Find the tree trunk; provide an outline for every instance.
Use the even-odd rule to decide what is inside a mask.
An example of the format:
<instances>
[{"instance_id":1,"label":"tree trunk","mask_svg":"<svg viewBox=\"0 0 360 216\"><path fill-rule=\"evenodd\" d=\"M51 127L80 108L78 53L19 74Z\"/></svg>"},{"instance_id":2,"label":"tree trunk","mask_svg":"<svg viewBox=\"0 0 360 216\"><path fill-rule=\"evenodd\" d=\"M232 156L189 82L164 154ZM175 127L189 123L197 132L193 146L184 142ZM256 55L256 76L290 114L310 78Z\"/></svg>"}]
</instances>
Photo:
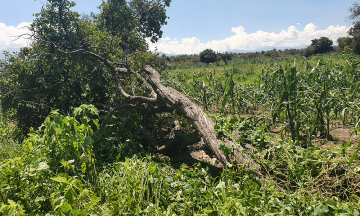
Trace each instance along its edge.
<instances>
[{"instance_id":1,"label":"tree trunk","mask_svg":"<svg viewBox=\"0 0 360 216\"><path fill-rule=\"evenodd\" d=\"M247 155L244 151L243 147L227 139L223 140L215 133L214 128L215 124L203 111L203 110L178 91L170 87L166 87L161 84L160 79L160 75L157 71L152 68L148 66L145 70L147 76L145 76L146 81L150 84L156 93L160 100L164 101L174 109L181 115L188 119L195 128L199 133L207 147L212 151L220 162L225 165L230 164L235 160L240 164L248 163L250 168L254 168L260 170L260 166ZM221 145L224 145L233 149L232 153L226 156L220 149Z\"/></svg>"}]
</instances>

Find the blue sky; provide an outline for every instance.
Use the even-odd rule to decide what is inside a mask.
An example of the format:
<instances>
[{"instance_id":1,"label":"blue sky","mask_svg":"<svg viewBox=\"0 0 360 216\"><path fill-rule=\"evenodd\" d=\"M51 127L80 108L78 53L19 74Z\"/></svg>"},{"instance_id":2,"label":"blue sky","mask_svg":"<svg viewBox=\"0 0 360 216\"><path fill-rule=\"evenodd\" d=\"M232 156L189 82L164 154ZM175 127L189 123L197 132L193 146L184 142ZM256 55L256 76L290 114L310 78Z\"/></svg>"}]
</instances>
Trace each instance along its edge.
<instances>
[{"instance_id":1,"label":"blue sky","mask_svg":"<svg viewBox=\"0 0 360 216\"><path fill-rule=\"evenodd\" d=\"M163 39L156 44L150 44L151 49L170 54L196 54L207 48L221 52L228 51L248 51L305 47L311 44L311 39L327 36L335 42L338 37L346 36L346 31L351 25L344 20L349 14L348 10L354 2L353 0L304 0L300 1L286 0L245 0L172 0L171 7L166 9L169 17L168 25L163 27ZM0 51L4 50L13 51L29 44L25 39L14 41L13 36L19 35L27 31L23 27L29 24L33 19L32 14L40 11L45 0L0 0ZM81 13L96 12L101 0L76 0L77 6L73 9ZM0 58L4 58L1 53Z\"/></svg>"}]
</instances>

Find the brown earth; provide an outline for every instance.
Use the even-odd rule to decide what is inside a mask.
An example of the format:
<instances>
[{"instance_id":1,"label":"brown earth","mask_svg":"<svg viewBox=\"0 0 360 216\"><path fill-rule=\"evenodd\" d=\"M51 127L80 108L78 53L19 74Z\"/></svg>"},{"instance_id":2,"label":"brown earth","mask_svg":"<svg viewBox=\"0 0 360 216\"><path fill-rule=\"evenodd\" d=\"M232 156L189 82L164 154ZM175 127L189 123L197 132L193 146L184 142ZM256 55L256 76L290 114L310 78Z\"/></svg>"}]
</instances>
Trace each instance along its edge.
<instances>
[{"instance_id":1,"label":"brown earth","mask_svg":"<svg viewBox=\"0 0 360 216\"><path fill-rule=\"evenodd\" d=\"M336 125L335 127L334 125L332 131L330 131L330 135L335 139L333 141L323 140L317 140L314 144L314 145L318 145L322 147L323 148L327 148L333 145L343 145L347 143L348 141L353 140L356 142L359 141L359 134L356 134L354 133L351 135L352 130L354 130L354 127L343 126L341 125Z\"/></svg>"}]
</instances>

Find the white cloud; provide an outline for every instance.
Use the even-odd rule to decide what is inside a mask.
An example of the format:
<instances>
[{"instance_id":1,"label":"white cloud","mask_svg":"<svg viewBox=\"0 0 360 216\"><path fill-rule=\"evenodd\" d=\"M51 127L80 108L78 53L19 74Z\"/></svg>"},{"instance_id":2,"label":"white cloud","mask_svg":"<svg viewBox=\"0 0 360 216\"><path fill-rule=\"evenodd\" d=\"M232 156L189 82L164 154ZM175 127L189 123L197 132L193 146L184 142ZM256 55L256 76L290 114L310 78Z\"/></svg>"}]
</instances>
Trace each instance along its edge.
<instances>
[{"instance_id":1,"label":"white cloud","mask_svg":"<svg viewBox=\"0 0 360 216\"><path fill-rule=\"evenodd\" d=\"M31 23L23 22L17 25L16 27L12 26L7 26L3 23L0 22L0 50L12 49L24 47L29 45L30 41L24 37L22 37L18 39L16 39L17 37L23 34L29 33L29 31L26 27L30 26Z\"/></svg>"},{"instance_id":2,"label":"white cloud","mask_svg":"<svg viewBox=\"0 0 360 216\"><path fill-rule=\"evenodd\" d=\"M309 23L303 30L298 30L295 26L291 26L286 30L281 31L280 33L266 32L260 30L255 33L247 33L242 26L232 28L231 31L236 34L222 40L214 40L203 43L195 37L182 39L180 42L176 37L172 40L163 40L155 44L150 44L150 49L154 50L156 46L158 51L169 54L197 54L205 49L209 48L219 52L222 52L234 50L244 50L248 51L253 50L268 50L268 49L285 47L286 48L307 46L311 44L312 39L323 37L327 37L336 42L337 38L347 36L347 30L349 29L344 26L330 26L324 30L317 30L317 27L313 23Z\"/></svg>"},{"instance_id":3,"label":"white cloud","mask_svg":"<svg viewBox=\"0 0 360 216\"><path fill-rule=\"evenodd\" d=\"M299 23L297 23L297 25L302 25Z\"/></svg>"},{"instance_id":4,"label":"white cloud","mask_svg":"<svg viewBox=\"0 0 360 216\"><path fill-rule=\"evenodd\" d=\"M162 38L161 40L166 41L170 41L172 39L168 37L164 37L166 38Z\"/></svg>"}]
</instances>

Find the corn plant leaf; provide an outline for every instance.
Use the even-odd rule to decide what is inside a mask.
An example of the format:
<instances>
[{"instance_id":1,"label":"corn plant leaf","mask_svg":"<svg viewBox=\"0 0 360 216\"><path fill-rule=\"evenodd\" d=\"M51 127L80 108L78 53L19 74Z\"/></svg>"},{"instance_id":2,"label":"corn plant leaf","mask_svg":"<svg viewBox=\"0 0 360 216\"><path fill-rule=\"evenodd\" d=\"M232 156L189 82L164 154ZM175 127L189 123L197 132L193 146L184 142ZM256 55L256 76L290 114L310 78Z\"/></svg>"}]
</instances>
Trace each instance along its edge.
<instances>
[{"instance_id":1,"label":"corn plant leaf","mask_svg":"<svg viewBox=\"0 0 360 216\"><path fill-rule=\"evenodd\" d=\"M348 165L349 163L349 167L353 162L360 149L360 142L358 146L358 147L350 159Z\"/></svg>"},{"instance_id":2,"label":"corn plant leaf","mask_svg":"<svg viewBox=\"0 0 360 216\"><path fill-rule=\"evenodd\" d=\"M351 131L351 135L355 132L360 130L360 126L359 128L357 128Z\"/></svg>"},{"instance_id":3,"label":"corn plant leaf","mask_svg":"<svg viewBox=\"0 0 360 216\"><path fill-rule=\"evenodd\" d=\"M226 81L225 88L223 96L222 108L224 109L229 97L229 94L228 94L230 87L229 89L231 78L231 74L227 79Z\"/></svg>"},{"instance_id":4,"label":"corn plant leaf","mask_svg":"<svg viewBox=\"0 0 360 216\"><path fill-rule=\"evenodd\" d=\"M350 141L346 143L343 147L343 151L344 151L350 146L353 141L354 140L350 140Z\"/></svg>"}]
</instances>

